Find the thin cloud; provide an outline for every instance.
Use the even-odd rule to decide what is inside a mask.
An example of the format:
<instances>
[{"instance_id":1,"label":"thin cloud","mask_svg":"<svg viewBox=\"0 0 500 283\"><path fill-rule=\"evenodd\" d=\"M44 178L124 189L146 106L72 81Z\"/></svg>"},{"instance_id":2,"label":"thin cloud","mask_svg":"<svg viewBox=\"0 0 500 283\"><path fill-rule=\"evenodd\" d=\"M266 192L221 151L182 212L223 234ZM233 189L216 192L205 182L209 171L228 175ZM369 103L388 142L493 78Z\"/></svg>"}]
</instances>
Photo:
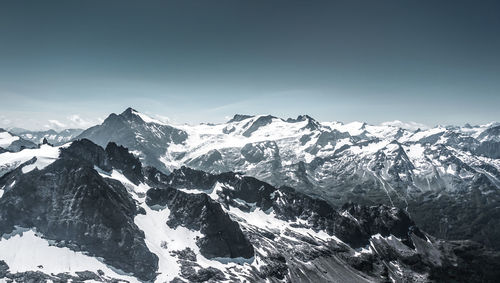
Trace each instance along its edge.
<instances>
[{"instance_id":1,"label":"thin cloud","mask_svg":"<svg viewBox=\"0 0 500 283\"><path fill-rule=\"evenodd\" d=\"M54 126L59 128L63 128L66 127L66 124L63 123L57 120L53 119L52 120L48 120L49 124L49 125Z\"/></svg>"},{"instance_id":2,"label":"thin cloud","mask_svg":"<svg viewBox=\"0 0 500 283\"><path fill-rule=\"evenodd\" d=\"M158 120L165 123L169 123L170 122L170 118L169 117L157 114L154 114L153 117Z\"/></svg>"},{"instance_id":3,"label":"thin cloud","mask_svg":"<svg viewBox=\"0 0 500 283\"><path fill-rule=\"evenodd\" d=\"M72 122L71 125L72 126L81 127L85 127L90 125L93 124L92 122L84 119L79 115L77 114L75 114L68 117L68 120Z\"/></svg>"},{"instance_id":4,"label":"thin cloud","mask_svg":"<svg viewBox=\"0 0 500 283\"><path fill-rule=\"evenodd\" d=\"M395 121L390 121L381 123L382 126L388 126L399 127L405 129L415 131L413 130L422 129L426 129L430 128L430 127L424 124L416 122L411 121L409 122L405 122L398 120L393 120Z\"/></svg>"}]
</instances>

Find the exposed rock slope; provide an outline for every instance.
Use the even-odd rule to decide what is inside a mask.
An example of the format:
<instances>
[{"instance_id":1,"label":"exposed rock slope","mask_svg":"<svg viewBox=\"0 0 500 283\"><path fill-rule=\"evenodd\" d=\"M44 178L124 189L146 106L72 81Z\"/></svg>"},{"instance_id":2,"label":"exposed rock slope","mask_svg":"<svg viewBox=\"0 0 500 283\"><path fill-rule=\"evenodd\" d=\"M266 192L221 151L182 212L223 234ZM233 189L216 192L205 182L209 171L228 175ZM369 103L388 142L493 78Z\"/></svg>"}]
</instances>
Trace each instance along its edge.
<instances>
[{"instance_id":1,"label":"exposed rock slope","mask_svg":"<svg viewBox=\"0 0 500 283\"><path fill-rule=\"evenodd\" d=\"M167 175L152 167L145 167L123 147L110 143L104 149L87 140L80 140L59 149L60 155L42 168L30 166L36 159L28 161L0 178L3 194L0 201L0 277L22 280L85 280L106 281L116 279L131 281L180 282L243 282L283 281L302 282L440 282L444 281L467 282L494 282L500 276L499 255L473 242L463 241L450 242L437 239L420 230L405 210L384 205L366 206L349 203L338 209L327 202L287 187L278 188L257 179L237 173L212 174L182 167ZM47 257L40 259L33 257L20 263L16 258L26 258L25 243L33 250L51 250L46 254L64 254L67 265L56 265L62 259Z\"/></svg>"}]
</instances>

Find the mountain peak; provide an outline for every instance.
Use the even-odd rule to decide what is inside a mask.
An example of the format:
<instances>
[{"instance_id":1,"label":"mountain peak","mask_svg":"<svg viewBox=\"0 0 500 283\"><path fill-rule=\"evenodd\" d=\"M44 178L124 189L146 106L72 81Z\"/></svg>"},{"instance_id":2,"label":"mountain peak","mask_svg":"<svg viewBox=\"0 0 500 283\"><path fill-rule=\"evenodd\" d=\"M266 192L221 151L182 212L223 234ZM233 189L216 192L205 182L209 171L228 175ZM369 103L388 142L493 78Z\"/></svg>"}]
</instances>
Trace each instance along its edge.
<instances>
[{"instance_id":1,"label":"mountain peak","mask_svg":"<svg viewBox=\"0 0 500 283\"><path fill-rule=\"evenodd\" d=\"M297 120L316 120L310 116L306 114L302 115L299 115L297 118Z\"/></svg>"},{"instance_id":2,"label":"mountain peak","mask_svg":"<svg viewBox=\"0 0 500 283\"><path fill-rule=\"evenodd\" d=\"M153 123L162 125L166 125L165 122L158 120L140 112L130 107L129 107L119 115L127 119L139 119L144 122L147 123Z\"/></svg>"},{"instance_id":3,"label":"mountain peak","mask_svg":"<svg viewBox=\"0 0 500 283\"><path fill-rule=\"evenodd\" d=\"M134 109L131 107L129 107L119 115L123 116L128 117L132 115L136 115L138 112Z\"/></svg>"},{"instance_id":4,"label":"mountain peak","mask_svg":"<svg viewBox=\"0 0 500 283\"><path fill-rule=\"evenodd\" d=\"M315 119L310 116L306 114L300 114L302 115L298 115L296 119L290 118L287 119L286 122L299 122L308 120L313 121L315 121Z\"/></svg>"},{"instance_id":5,"label":"mountain peak","mask_svg":"<svg viewBox=\"0 0 500 283\"><path fill-rule=\"evenodd\" d=\"M290 118L289 118L285 121L289 123L294 123L308 121L306 128L313 130L319 129L320 125L315 119L310 116L306 114L303 115L298 115L296 119Z\"/></svg>"},{"instance_id":6,"label":"mountain peak","mask_svg":"<svg viewBox=\"0 0 500 283\"><path fill-rule=\"evenodd\" d=\"M229 120L228 123L235 122L239 122L244 120L247 119L254 117L253 115L237 114L235 114L232 119Z\"/></svg>"}]
</instances>

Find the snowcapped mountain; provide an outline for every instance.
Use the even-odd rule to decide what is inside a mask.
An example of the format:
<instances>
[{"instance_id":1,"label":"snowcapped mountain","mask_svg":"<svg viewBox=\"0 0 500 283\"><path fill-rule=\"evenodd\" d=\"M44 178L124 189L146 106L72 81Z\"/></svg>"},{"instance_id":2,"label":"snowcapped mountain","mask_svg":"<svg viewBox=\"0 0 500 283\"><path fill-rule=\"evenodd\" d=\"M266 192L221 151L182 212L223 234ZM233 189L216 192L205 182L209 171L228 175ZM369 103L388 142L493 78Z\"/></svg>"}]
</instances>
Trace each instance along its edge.
<instances>
[{"instance_id":1,"label":"snowcapped mountain","mask_svg":"<svg viewBox=\"0 0 500 283\"><path fill-rule=\"evenodd\" d=\"M0 153L8 151L15 152L22 150L24 148L35 148L37 145L34 143L24 139L21 137L5 130L1 128L0 129Z\"/></svg>"},{"instance_id":2,"label":"snowcapped mountain","mask_svg":"<svg viewBox=\"0 0 500 283\"><path fill-rule=\"evenodd\" d=\"M500 275L500 254L469 241L443 241L419 229L405 210L383 205L367 206L348 203L339 207L289 187L277 187L241 173L228 172L213 174L181 166L167 175L156 168L143 166L140 160L123 147L111 142L104 149L85 138L57 147L46 144L29 154L17 151L18 164L0 178L0 277L21 282L30 281L86 281L111 282L116 280L134 282L414 282L494 282ZM20 156L34 155L24 162Z\"/></svg>"},{"instance_id":3,"label":"snowcapped mountain","mask_svg":"<svg viewBox=\"0 0 500 283\"><path fill-rule=\"evenodd\" d=\"M15 129L11 130L11 131L26 140L32 141L33 143L38 144L42 143L45 138L50 144L57 145L61 145L68 142L72 140L84 130L80 129L65 129L58 132L52 129L44 131L31 131L23 129Z\"/></svg>"},{"instance_id":4,"label":"snowcapped mountain","mask_svg":"<svg viewBox=\"0 0 500 283\"><path fill-rule=\"evenodd\" d=\"M500 217L498 206L500 199L500 124L495 123L479 126L439 126L428 129L401 128L402 123L387 123L377 126L356 122L346 124L339 122L319 122L306 115L287 120L271 116L236 115L226 123L219 124L181 125L168 125L130 108L119 115L111 114L104 123L83 132L78 138L87 138L102 146L113 141L130 149L144 164L154 166L165 174L184 166L217 174L232 171L255 177L276 186L291 186L309 195L317 196L338 207L349 201L370 205L382 203L407 210L421 227L433 235L448 239L474 239L491 247L500 248L500 225L493 225Z\"/></svg>"},{"instance_id":5,"label":"snowcapped mountain","mask_svg":"<svg viewBox=\"0 0 500 283\"><path fill-rule=\"evenodd\" d=\"M112 114L104 120L102 124L89 128L76 137L76 139L86 138L101 146L105 147L111 140L132 150L135 155L139 156L144 163L165 170L165 166L161 161L161 157L165 155L166 149L169 145L181 143L188 137L185 132L156 120L136 111L131 108L129 108L119 115Z\"/></svg>"}]
</instances>

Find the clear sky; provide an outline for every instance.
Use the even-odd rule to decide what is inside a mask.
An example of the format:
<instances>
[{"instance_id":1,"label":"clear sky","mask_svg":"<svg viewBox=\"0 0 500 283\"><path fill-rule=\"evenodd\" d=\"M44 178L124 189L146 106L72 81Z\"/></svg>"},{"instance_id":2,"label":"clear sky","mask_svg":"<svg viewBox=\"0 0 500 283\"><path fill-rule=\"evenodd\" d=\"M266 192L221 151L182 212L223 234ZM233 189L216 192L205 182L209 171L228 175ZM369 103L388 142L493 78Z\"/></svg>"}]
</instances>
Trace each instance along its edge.
<instances>
[{"instance_id":1,"label":"clear sky","mask_svg":"<svg viewBox=\"0 0 500 283\"><path fill-rule=\"evenodd\" d=\"M307 113L319 120L364 121L371 123L394 120L413 121L430 125L441 124L484 123L500 119L500 1L355 1L233 0L221 1L170 1L0 1L0 127L42 128L46 126L87 126L114 112L120 112L129 106L146 113L154 113L168 117L175 123L220 122L236 113L255 114L271 114L285 118Z\"/></svg>"}]
</instances>

